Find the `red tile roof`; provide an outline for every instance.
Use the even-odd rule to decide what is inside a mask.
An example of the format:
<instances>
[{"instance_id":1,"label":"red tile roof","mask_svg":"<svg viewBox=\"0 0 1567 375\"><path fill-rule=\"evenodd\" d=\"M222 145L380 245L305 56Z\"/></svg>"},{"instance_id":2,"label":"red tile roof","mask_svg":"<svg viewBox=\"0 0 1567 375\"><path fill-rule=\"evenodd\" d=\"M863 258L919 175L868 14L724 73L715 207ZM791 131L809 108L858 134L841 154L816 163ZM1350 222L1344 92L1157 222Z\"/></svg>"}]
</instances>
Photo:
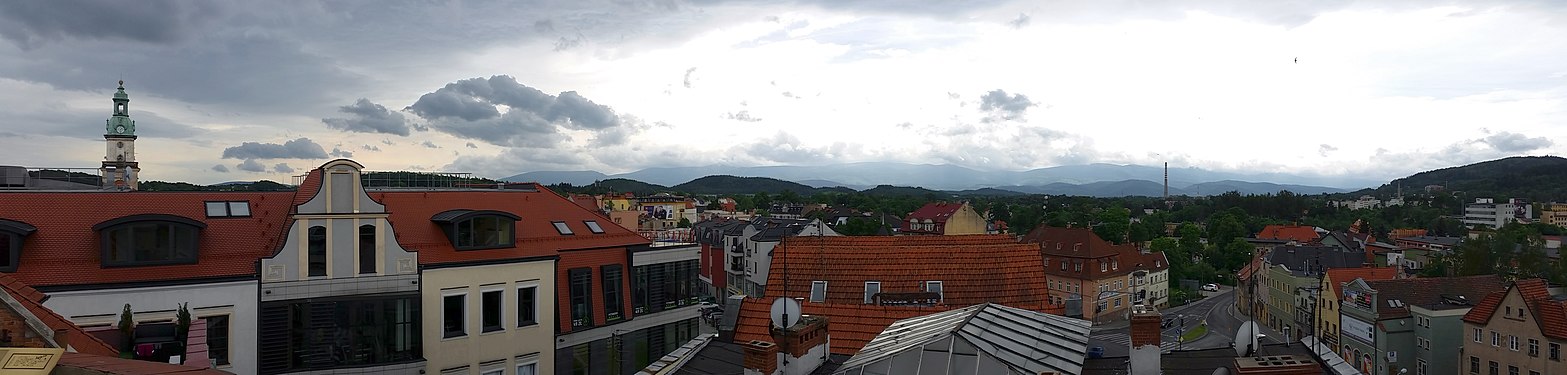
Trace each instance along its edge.
<instances>
[{"instance_id":1,"label":"red tile roof","mask_svg":"<svg viewBox=\"0 0 1567 375\"><path fill-rule=\"evenodd\" d=\"M563 251L647 244L651 242L635 233L612 223L539 185L537 191L519 190L380 191L370 191L369 195L386 206L398 243L406 249L419 252L419 264L432 264L555 255ZM453 209L490 210L507 212L522 217L516 224L516 248L456 251L439 225L431 220L434 215ZM564 222L574 234L561 236L553 224L554 220ZM597 221L604 234L593 234L584 222Z\"/></svg>"},{"instance_id":2,"label":"red tile roof","mask_svg":"<svg viewBox=\"0 0 1567 375\"><path fill-rule=\"evenodd\" d=\"M118 350L96 337L85 332L81 328L60 315L41 305L48 297L13 277L0 272L0 289L14 298L45 325L54 330L66 330L68 337L67 345L82 353L110 356L118 356Z\"/></svg>"},{"instance_id":3,"label":"red tile roof","mask_svg":"<svg viewBox=\"0 0 1567 375\"><path fill-rule=\"evenodd\" d=\"M1407 306L1412 305L1430 308L1443 305L1445 296L1462 297L1472 301L1482 299L1495 291L1505 291L1506 287L1498 275L1475 275L1469 276L1379 280L1366 282L1370 288L1377 291L1377 300L1372 302L1377 304L1378 319L1407 317L1409 313ZM1403 307L1390 307L1389 300L1401 301L1397 305Z\"/></svg>"},{"instance_id":4,"label":"red tile roof","mask_svg":"<svg viewBox=\"0 0 1567 375\"><path fill-rule=\"evenodd\" d=\"M1289 225L1268 225L1260 232L1255 237L1259 239L1290 240L1302 243L1307 243L1315 241L1320 238L1314 227L1309 226Z\"/></svg>"},{"instance_id":5,"label":"red tile roof","mask_svg":"<svg viewBox=\"0 0 1567 375\"><path fill-rule=\"evenodd\" d=\"M767 296L807 297L814 281L828 281L827 303L858 304L863 302L863 284L868 281L879 281L884 293L906 293L921 292L924 281L943 281L944 304L961 307L988 302L1035 310L1046 308L1047 286L1040 255L1034 245L1013 243L1010 237L998 235L971 235L967 236L819 236L787 237L775 248L766 291Z\"/></svg>"},{"instance_id":6,"label":"red tile roof","mask_svg":"<svg viewBox=\"0 0 1567 375\"><path fill-rule=\"evenodd\" d=\"M287 216L292 208L293 192L2 192L0 196L0 219L20 221L36 227L37 231L24 239L18 270L13 275L34 287L190 279L255 275L257 259L271 255L279 248L287 227ZM163 214L184 217L207 225L200 233L198 263L178 265L111 267L101 267L100 233L92 228L97 224L113 219L140 214ZM249 201L252 217L206 218L205 201Z\"/></svg>"},{"instance_id":7,"label":"red tile roof","mask_svg":"<svg viewBox=\"0 0 1567 375\"><path fill-rule=\"evenodd\" d=\"M69 368L90 370L86 372L72 372L76 373L94 373L128 375L157 375L168 374L191 375L227 375L231 373L218 370L129 359L100 355L95 355L76 353L66 353L61 358L56 368Z\"/></svg>"},{"instance_id":8,"label":"red tile roof","mask_svg":"<svg viewBox=\"0 0 1567 375\"><path fill-rule=\"evenodd\" d=\"M1531 311L1541 333L1545 336L1555 339L1567 339L1567 301L1558 301L1551 295L1545 280L1541 279L1525 279L1514 282L1512 290L1517 290L1527 306ZM1483 326L1488 323L1509 291L1505 292L1494 293L1479 303L1464 316L1463 321Z\"/></svg>"},{"instance_id":9,"label":"red tile roof","mask_svg":"<svg viewBox=\"0 0 1567 375\"><path fill-rule=\"evenodd\" d=\"M1113 244L1100 238L1088 228L1064 228L1041 225L1021 238L1022 242L1036 244L1045 256L1052 258L1050 267L1045 267L1045 272L1051 275L1083 280L1095 280L1127 274L1139 269L1134 266L1146 258L1134 244L1119 245ZM1061 261L1081 262L1081 269L1071 265L1063 271L1060 265ZM1111 264L1100 271L1099 262L1105 262ZM1152 261L1148 260L1148 266L1152 266Z\"/></svg>"},{"instance_id":10,"label":"red tile roof","mask_svg":"<svg viewBox=\"0 0 1567 375\"><path fill-rule=\"evenodd\" d=\"M924 220L929 219L936 223L944 223L967 203L961 202L957 203L937 202L932 202L925 205L909 214L906 219L917 219Z\"/></svg>"},{"instance_id":11,"label":"red tile roof","mask_svg":"<svg viewBox=\"0 0 1567 375\"><path fill-rule=\"evenodd\" d=\"M853 355L860 351L868 342L896 321L951 310L943 307L882 306L855 304L802 303L802 314L827 317L831 354ZM741 308L734 338L736 343L745 343L754 340L769 342L777 342L769 335L771 299L763 299L751 298L744 301Z\"/></svg>"},{"instance_id":12,"label":"red tile roof","mask_svg":"<svg viewBox=\"0 0 1567 375\"><path fill-rule=\"evenodd\" d=\"M308 172L305 178L295 190L292 205L298 205L306 203L315 196L323 185L323 175L321 167L317 167Z\"/></svg>"}]
</instances>

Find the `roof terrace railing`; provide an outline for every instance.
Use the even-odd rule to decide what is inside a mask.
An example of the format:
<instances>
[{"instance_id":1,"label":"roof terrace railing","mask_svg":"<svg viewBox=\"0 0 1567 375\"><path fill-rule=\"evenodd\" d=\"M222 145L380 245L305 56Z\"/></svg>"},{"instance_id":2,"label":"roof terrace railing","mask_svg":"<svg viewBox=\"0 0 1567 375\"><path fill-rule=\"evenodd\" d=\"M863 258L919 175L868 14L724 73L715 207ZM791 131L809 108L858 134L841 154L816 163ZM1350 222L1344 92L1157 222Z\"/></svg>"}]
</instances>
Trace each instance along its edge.
<instances>
[{"instance_id":1,"label":"roof terrace railing","mask_svg":"<svg viewBox=\"0 0 1567 375\"><path fill-rule=\"evenodd\" d=\"M102 187L102 176L100 169L88 168L37 167L8 167L0 167L0 189L97 189Z\"/></svg>"},{"instance_id":2,"label":"roof terrace railing","mask_svg":"<svg viewBox=\"0 0 1567 375\"><path fill-rule=\"evenodd\" d=\"M471 173L461 172L424 172L402 171L372 171L366 170L361 172L361 183L364 188L380 190L387 189L504 189L508 190L525 189L533 189L532 184L517 184L477 177ZM293 176L293 182L295 186L303 184L309 174Z\"/></svg>"}]
</instances>

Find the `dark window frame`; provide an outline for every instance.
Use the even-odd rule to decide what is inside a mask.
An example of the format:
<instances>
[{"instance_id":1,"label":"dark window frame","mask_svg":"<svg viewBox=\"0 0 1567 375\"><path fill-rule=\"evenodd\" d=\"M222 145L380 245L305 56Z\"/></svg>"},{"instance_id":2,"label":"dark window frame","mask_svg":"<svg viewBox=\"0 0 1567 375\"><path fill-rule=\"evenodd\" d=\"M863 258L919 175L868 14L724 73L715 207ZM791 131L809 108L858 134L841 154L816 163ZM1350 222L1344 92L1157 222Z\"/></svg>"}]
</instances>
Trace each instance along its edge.
<instances>
[{"instance_id":1,"label":"dark window frame","mask_svg":"<svg viewBox=\"0 0 1567 375\"><path fill-rule=\"evenodd\" d=\"M0 272L15 272L19 264L22 247L27 237L37 230L36 228L23 222L0 219L0 246L4 246L3 251L0 255L0 265Z\"/></svg>"},{"instance_id":2,"label":"dark window frame","mask_svg":"<svg viewBox=\"0 0 1567 375\"><path fill-rule=\"evenodd\" d=\"M606 321L614 321L626 318L623 288L624 282L624 266L617 264L600 266L600 272L604 297L604 305Z\"/></svg>"},{"instance_id":3,"label":"dark window frame","mask_svg":"<svg viewBox=\"0 0 1567 375\"><path fill-rule=\"evenodd\" d=\"M199 262L201 235L206 225L202 222L179 216L158 214L134 215L110 220L95 225L93 229L99 233L101 264L104 268L166 265L195 264ZM177 255L180 251L176 246L184 245L188 247L188 258L174 258L163 260L117 260L113 258L114 246L117 242L114 237L117 232L147 225L167 226L171 240L169 252ZM173 234L177 231L185 233L188 238L179 238ZM134 232L131 232L129 242L135 243ZM134 253L139 249L125 249Z\"/></svg>"},{"instance_id":4,"label":"dark window frame","mask_svg":"<svg viewBox=\"0 0 1567 375\"><path fill-rule=\"evenodd\" d=\"M378 242L376 239L378 236L378 226L374 224L359 225L358 242L359 274L373 274L377 272L377 266Z\"/></svg>"},{"instance_id":5,"label":"dark window frame","mask_svg":"<svg viewBox=\"0 0 1567 375\"><path fill-rule=\"evenodd\" d=\"M583 223L589 230L593 234L604 234L605 232L602 227L596 220L584 220Z\"/></svg>"},{"instance_id":6,"label":"dark window frame","mask_svg":"<svg viewBox=\"0 0 1567 375\"><path fill-rule=\"evenodd\" d=\"M481 334L501 331L505 330L504 318L505 294L505 289L489 289L480 291L481 318L480 321ZM492 295L496 298L492 307L490 299ZM492 319L494 324L490 324ZM494 311L491 311L493 306Z\"/></svg>"},{"instance_id":7,"label":"dark window frame","mask_svg":"<svg viewBox=\"0 0 1567 375\"><path fill-rule=\"evenodd\" d=\"M217 315L200 318L207 322L207 341L209 357L215 366L228 366L231 362L230 354L231 352L230 339L232 335L232 329L230 323L230 315ZM220 331L221 336L213 334ZM215 324L215 320L221 322L221 324ZM214 327L222 326L221 330ZM223 345L216 345L219 341Z\"/></svg>"},{"instance_id":8,"label":"dark window frame","mask_svg":"<svg viewBox=\"0 0 1567 375\"><path fill-rule=\"evenodd\" d=\"M537 295L538 285L534 284L525 285L517 287L517 327L524 327L538 325L538 306Z\"/></svg>"},{"instance_id":9,"label":"dark window frame","mask_svg":"<svg viewBox=\"0 0 1567 375\"><path fill-rule=\"evenodd\" d=\"M467 311L466 299L467 293L464 292L460 293L452 293L442 294L442 339L460 338L468 336L466 319ZM457 314L452 314L447 310L452 307L451 302L451 298L457 298L458 302L456 306L462 310ZM455 331L452 326L453 318L457 321Z\"/></svg>"},{"instance_id":10,"label":"dark window frame","mask_svg":"<svg viewBox=\"0 0 1567 375\"><path fill-rule=\"evenodd\" d=\"M552 225L556 230L558 234L565 236L572 236L576 233L569 226L565 221L552 221Z\"/></svg>"},{"instance_id":11,"label":"dark window frame","mask_svg":"<svg viewBox=\"0 0 1567 375\"><path fill-rule=\"evenodd\" d=\"M421 335L422 315L420 298L417 293L388 295L369 295L269 302L262 302L258 342L257 373L264 375L313 370L321 370L423 362L422 348L425 337ZM368 350L368 355L335 356L331 353L360 353ZM335 332L347 332L347 349L341 340L345 338Z\"/></svg>"},{"instance_id":12,"label":"dark window frame","mask_svg":"<svg viewBox=\"0 0 1567 375\"><path fill-rule=\"evenodd\" d=\"M252 210L249 206L249 200L245 201L204 201L203 208L207 218L248 218L252 216ZM216 203L222 204L223 214L219 215L213 215L210 205ZM236 214L234 210L236 203L245 207L245 212L241 214Z\"/></svg>"},{"instance_id":13,"label":"dark window frame","mask_svg":"<svg viewBox=\"0 0 1567 375\"><path fill-rule=\"evenodd\" d=\"M321 225L310 226L307 230L306 252L307 262L307 277L327 277L330 273L327 263L328 256L327 245L328 239L326 227Z\"/></svg>"},{"instance_id":14,"label":"dark window frame","mask_svg":"<svg viewBox=\"0 0 1567 375\"><path fill-rule=\"evenodd\" d=\"M593 295L592 280L592 268L584 267L568 270L568 308L569 312L568 321L571 327L590 327L594 326L592 303Z\"/></svg>"}]
</instances>

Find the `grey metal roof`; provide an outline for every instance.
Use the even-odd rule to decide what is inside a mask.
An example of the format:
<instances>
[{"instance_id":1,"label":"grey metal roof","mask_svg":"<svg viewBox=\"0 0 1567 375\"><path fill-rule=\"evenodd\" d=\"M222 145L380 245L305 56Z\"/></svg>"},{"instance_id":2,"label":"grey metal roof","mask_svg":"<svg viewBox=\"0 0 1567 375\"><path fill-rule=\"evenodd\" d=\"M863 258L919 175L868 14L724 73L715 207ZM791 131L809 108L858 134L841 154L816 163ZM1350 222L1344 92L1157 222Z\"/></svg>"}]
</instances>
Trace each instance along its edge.
<instances>
[{"instance_id":1,"label":"grey metal roof","mask_svg":"<svg viewBox=\"0 0 1567 375\"><path fill-rule=\"evenodd\" d=\"M1362 267L1367 261L1365 251L1344 251L1338 247L1324 246L1279 246L1269 252L1267 261L1270 266L1283 265L1295 276L1310 276L1327 269Z\"/></svg>"},{"instance_id":2,"label":"grey metal roof","mask_svg":"<svg viewBox=\"0 0 1567 375\"><path fill-rule=\"evenodd\" d=\"M939 313L901 320L892 324L840 367L839 373L855 374L867 366L880 366L895 358L921 358L935 352L975 352L956 354L972 356L978 353L979 360L976 364L979 369L1004 369L1009 373L1032 374L1055 372L1063 374L1080 374L1087 351L1090 325L1088 321L988 303ZM935 360L938 366L959 362L943 359ZM953 373L974 372L961 370Z\"/></svg>"}]
</instances>

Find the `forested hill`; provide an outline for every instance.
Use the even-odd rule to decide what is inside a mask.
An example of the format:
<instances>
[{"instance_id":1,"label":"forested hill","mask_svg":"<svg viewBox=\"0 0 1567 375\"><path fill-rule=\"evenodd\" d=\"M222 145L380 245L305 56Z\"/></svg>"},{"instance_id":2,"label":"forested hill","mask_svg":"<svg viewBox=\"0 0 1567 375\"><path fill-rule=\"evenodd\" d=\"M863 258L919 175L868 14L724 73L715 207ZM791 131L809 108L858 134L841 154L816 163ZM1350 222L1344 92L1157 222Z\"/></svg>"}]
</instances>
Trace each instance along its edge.
<instances>
[{"instance_id":1,"label":"forested hill","mask_svg":"<svg viewBox=\"0 0 1567 375\"><path fill-rule=\"evenodd\" d=\"M1447 191L1462 191L1468 197L1523 198L1538 202L1549 202L1567 198L1567 159L1553 156L1534 157L1522 156L1501 159L1423 172L1391 181L1375 190L1378 196L1392 196L1401 184L1405 194L1422 191L1428 185L1445 186Z\"/></svg>"},{"instance_id":2,"label":"forested hill","mask_svg":"<svg viewBox=\"0 0 1567 375\"><path fill-rule=\"evenodd\" d=\"M801 195L810 195L825 191L835 191L840 189L845 192L853 192L853 189L841 188L824 188L820 189L792 182L763 177L741 177L726 175L715 175L703 177L681 184L672 187L671 189L679 192L699 194L748 194L761 192L772 193L790 192Z\"/></svg>"}]
</instances>

